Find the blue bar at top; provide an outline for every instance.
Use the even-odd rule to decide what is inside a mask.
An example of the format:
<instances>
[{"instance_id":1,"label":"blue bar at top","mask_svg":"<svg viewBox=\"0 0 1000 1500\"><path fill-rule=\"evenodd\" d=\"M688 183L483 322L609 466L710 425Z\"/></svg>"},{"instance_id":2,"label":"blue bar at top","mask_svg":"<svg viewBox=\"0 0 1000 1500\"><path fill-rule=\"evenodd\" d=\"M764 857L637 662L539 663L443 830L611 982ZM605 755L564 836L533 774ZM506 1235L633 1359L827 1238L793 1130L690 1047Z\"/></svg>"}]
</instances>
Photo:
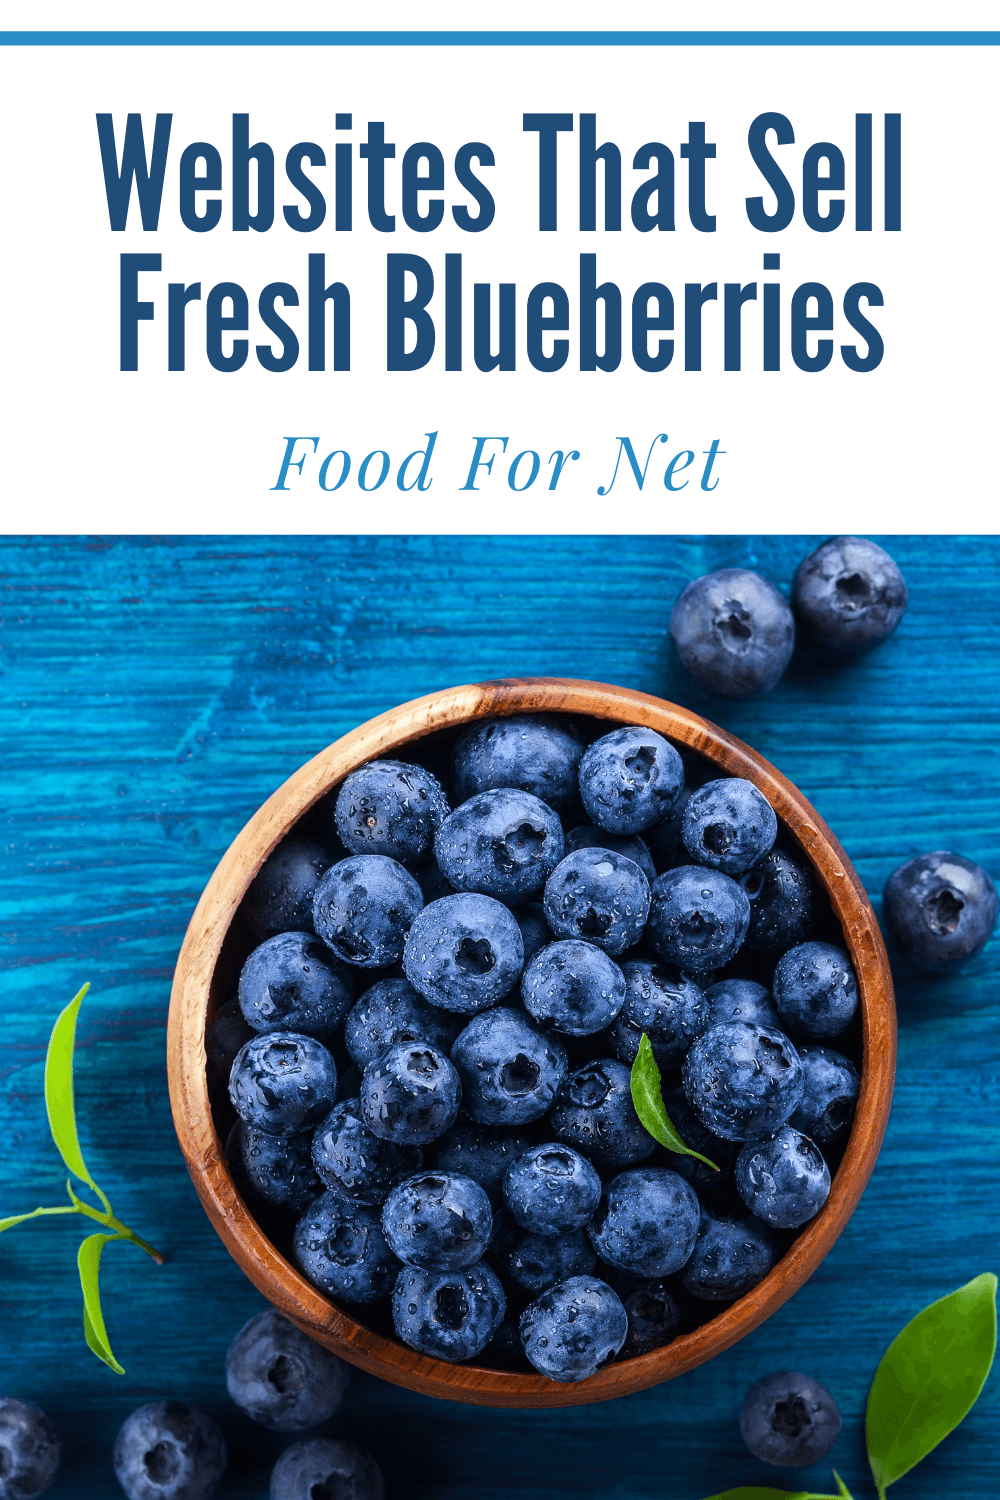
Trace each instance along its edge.
<instances>
[{"instance_id":1,"label":"blue bar at top","mask_svg":"<svg viewBox=\"0 0 1000 1500\"><path fill-rule=\"evenodd\" d=\"M1000 31L509 31L24 31L0 31L0 46L320 46L324 47L455 46L486 47L503 46L536 47L559 46L588 47L782 46L923 47L1000 45Z\"/></svg>"}]
</instances>

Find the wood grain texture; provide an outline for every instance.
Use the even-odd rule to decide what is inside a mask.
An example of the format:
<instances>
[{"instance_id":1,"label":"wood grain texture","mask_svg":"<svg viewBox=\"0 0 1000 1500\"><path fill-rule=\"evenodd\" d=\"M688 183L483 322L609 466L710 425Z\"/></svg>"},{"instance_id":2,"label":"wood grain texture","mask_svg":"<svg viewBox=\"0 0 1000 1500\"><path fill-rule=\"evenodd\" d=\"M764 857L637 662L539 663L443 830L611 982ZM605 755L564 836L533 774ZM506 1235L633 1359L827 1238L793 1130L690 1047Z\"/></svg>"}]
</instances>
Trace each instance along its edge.
<instances>
[{"instance_id":1,"label":"wood grain texture","mask_svg":"<svg viewBox=\"0 0 1000 1500\"><path fill-rule=\"evenodd\" d=\"M49 1408L63 1433L66 1460L52 1500L109 1500L117 1491L108 1460L115 1431L132 1407L164 1394L201 1403L224 1423L233 1457L219 1500L267 1500L269 1466L285 1441L254 1428L227 1401L221 1367L232 1333L264 1303L216 1238L191 1185L173 1133L166 1090L165 1025L171 976L189 916L217 861L258 806L307 758L377 712L455 682L531 674L615 681L691 707L753 746L800 788L837 835L874 902L895 864L924 849L953 847L1000 875L1000 539L886 538L910 586L910 607L896 635L869 656L838 666L803 650L773 693L747 704L720 703L694 691L673 659L665 636L672 601L691 578L720 566L755 566L787 593L797 561L821 538L727 538L6 539L0 546L0 724L4 856L0 868L0 1212L60 1201L63 1173L47 1131L40 1089L45 1045L53 1018L86 977L95 982L79 1023L78 1106L84 1152L119 1213L171 1256L160 1270L138 1252L111 1246L103 1276L109 1333L128 1376L114 1378L83 1347L73 1225L32 1225L0 1238L3 1388ZM894 967L900 1027L896 1094L884 1147L862 1202L828 1258L795 1297L735 1348L673 1382L610 1403L555 1411L501 1411L433 1401L357 1373L331 1431L370 1445L386 1472L388 1500L663 1500L696 1500L732 1485L784 1482L745 1453L735 1418L750 1383L772 1369L804 1368L828 1383L845 1417L833 1459L858 1500L872 1494L862 1450L863 1397L888 1340L924 1303L999 1262L995 1122L1000 1112L1000 941L996 939L959 973L931 979ZM900 1484L908 1500L1000 1493L997 1377L961 1429ZM812 1489L830 1488L825 1464L794 1476Z\"/></svg>"},{"instance_id":2,"label":"wood grain texture","mask_svg":"<svg viewBox=\"0 0 1000 1500\"><path fill-rule=\"evenodd\" d=\"M168 1026L168 1075L174 1121L185 1160L208 1216L236 1261L266 1298L322 1344L365 1371L422 1394L487 1406L527 1408L579 1405L628 1395L691 1370L743 1338L793 1295L829 1252L861 1197L877 1158L889 1115L896 1062L895 1007L888 959L867 895L835 837L796 788L756 752L705 719L675 704L613 685L551 678L533 678L460 686L400 706L347 734L294 773L257 812L223 856L199 901L181 949L173 983ZM643 1356L616 1363L580 1384L560 1384L541 1377L431 1359L369 1330L346 1309L331 1304L275 1248L257 1225L235 1188L211 1114L205 1062L205 1034L216 1008L228 998L229 981L217 979L224 946L239 904L264 860L316 802L376 755L400 759L430 733L496 717L539 711L570 714L615 724L643 724L713 761L720 769L753 781L811 862L839 923L859 981L863 1038L862 1087L850 1140L825 1206L758 1286L708 1323Z\"/></svg>"}]
</instances>

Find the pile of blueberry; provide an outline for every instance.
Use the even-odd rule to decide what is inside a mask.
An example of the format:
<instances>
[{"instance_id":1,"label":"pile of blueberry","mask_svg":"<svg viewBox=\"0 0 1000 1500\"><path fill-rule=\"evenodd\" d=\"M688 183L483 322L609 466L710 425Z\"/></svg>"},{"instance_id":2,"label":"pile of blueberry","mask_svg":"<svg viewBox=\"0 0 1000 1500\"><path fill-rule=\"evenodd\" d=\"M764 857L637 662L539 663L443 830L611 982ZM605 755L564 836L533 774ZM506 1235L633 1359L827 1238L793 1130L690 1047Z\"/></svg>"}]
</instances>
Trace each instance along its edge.
<instances>
[{"instance_id":1,"label":"pile of blueberry","mask_svg":"<svg viewBox=\"0 0 1000 1500\"><path fill-rule=\"evenodd\" d=\"M615 1358L647 1353L752 1289L828 1196L831 1158L845 1145L860 1085L857 979L806 859L780 839L774 811L754 786L678 749L655 731L539 714L482 722L420 742L422 764L378 759L359 768L282 843L255 878L241 909L245 947L236 996L220 1010L207 1039L209 1077L220 1127L237 1115L226 1147L235 1180L264 1228L319 1290L426 1356L538 1371L560 1382L583 1380ZM644 1033L663 1075L668 1113L684 1140L721 1169L663 1150L637 1119L629 1075Z\"/></svg>"}]
</instances>

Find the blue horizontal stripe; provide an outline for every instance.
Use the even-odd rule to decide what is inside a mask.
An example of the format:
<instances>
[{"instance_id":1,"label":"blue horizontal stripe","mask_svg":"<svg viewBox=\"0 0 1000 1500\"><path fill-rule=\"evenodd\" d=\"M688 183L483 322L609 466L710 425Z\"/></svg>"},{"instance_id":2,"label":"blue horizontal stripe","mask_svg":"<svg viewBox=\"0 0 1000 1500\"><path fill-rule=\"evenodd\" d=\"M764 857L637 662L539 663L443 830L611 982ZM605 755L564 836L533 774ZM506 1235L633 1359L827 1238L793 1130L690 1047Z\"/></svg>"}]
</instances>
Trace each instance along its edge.
<instances>
[{"instance_id":1,"label":"blue horizontal stripe","mask_svg":"<svg viewBox=\"0 0 1000 1500\"><path fill-rule=\"evenodd\" d=\"M1000 46L1000 31L459 31L1 31L0 46L320 46L324 47L459 46L583 47L796 46L818 47L835 46L895 47Z\"/></svg>"}]
</instances>

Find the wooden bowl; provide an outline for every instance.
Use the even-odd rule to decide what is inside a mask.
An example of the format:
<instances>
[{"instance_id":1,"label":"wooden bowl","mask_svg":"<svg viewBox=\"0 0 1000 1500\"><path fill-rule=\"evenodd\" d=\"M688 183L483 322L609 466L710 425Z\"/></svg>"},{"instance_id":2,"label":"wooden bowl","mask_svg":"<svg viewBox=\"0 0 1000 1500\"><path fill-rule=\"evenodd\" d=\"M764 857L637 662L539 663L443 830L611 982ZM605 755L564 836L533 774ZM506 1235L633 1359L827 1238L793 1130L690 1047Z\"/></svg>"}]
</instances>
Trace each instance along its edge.
<instances>
[{"instance_id":1,"label":"wooden bowl","mask_svg":"<svg viewBox=\"0 0 1000 1500\"><path fill-rule=\"evenodd\" d=\"M604 684L558 679L516 679L457 687L407 703L364 724L321 752L288 779L250 820L220 861L195 910L176 967L169 1014L168 1067L172 1112L182 1151L205 1210L233 1258L260 1291L305 1332L349 1362L390 1382L425 1394L484 1406L551 1407L594 1402L644 1389L685 1372L723 1351L763 1322L813 1274L846 1225L870 1177L884 1133L893 1090L896 1038L892 980L883 941L862 885L833 834L797 789L756 752L694 713L646 694ZM708 1322L654 1352L613 1364L579 1384L559 1384L541 1376L438 1361L368 1329L349 1312L333 1305L282 1256L258 1226L233 1184L213 1120L206 1077L205 1026L231 993L250 942L232 925L247 887L264 860L307 811L356 767L377 756L397 756L416 740L481 719L537 711L574 714L618 724L646 725L757 786L774 808L781 824L808 857L839 922L858 977L861 998L862 1082L854 1125L827 1202L760 1284Z\"/></svg>"}]
</instances>

